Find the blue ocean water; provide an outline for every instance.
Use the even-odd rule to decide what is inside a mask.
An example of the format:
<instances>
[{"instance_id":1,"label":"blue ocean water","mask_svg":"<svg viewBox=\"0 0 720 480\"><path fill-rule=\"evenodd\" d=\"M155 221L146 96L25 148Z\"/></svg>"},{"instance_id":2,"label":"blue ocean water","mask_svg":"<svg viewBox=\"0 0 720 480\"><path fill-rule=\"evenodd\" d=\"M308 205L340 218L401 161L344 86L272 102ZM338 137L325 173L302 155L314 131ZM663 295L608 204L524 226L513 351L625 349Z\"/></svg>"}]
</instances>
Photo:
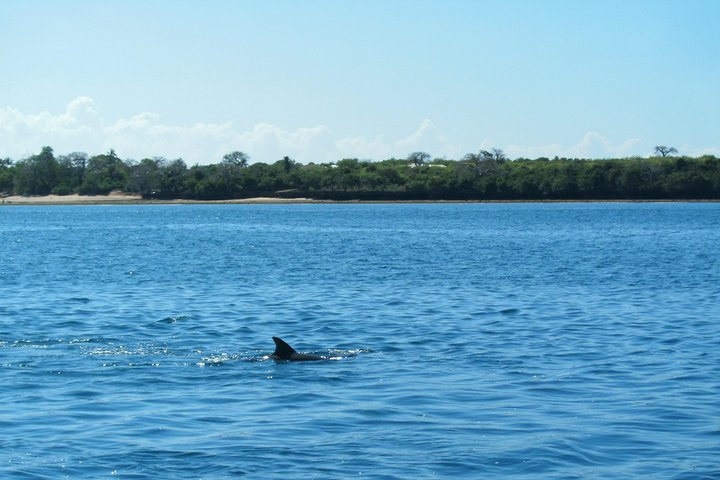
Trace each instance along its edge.
<instances>
[{"instance_id":1,"label":"blue ocean water","mask_svg":"<svg viewBox=\"0 0 720 480\"><path fill-rule=\"evenodd\" d=\"M0 478L124 478L128 479L335 478L412 479L443 478L627 478L686 479L720 478L720 203L561 204L405 204L68 206L0 207ZM264 358L273 350L272 335L282 337L300 351L335 357L321 362L277 362Z\"/></svg>"}]
</instances>

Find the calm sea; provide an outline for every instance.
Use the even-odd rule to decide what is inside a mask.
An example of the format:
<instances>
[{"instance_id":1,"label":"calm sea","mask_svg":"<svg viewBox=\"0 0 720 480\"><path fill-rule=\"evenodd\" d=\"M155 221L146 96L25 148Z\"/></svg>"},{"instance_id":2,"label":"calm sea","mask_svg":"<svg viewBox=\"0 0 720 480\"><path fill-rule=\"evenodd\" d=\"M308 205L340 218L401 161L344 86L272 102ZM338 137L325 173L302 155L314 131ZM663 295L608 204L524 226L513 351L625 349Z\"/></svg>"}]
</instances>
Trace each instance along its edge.
<instances>
[{"instance_id":1,"label":"calm sea","mask_svg":"<svg viewBox=\"0 0 720 480\"><path fill-rule=\"evenodd\" d=\"M610 204L217 205L4 207L0 217L0 478L261 479L597 478L720 479L720 203ZM335 358L319 362L275 362L264 357L273 351L272 336L280 336L301 351Z\"/></svg>"}]
</instances>

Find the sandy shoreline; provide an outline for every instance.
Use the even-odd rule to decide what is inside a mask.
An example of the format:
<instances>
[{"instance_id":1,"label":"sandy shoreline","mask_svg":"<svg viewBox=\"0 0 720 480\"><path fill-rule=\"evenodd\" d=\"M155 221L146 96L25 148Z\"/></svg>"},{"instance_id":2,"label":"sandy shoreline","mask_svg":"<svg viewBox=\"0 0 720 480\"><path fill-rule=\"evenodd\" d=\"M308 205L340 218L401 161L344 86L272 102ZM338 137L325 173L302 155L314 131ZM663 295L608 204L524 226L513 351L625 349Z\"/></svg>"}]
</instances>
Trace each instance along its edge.
<instances>
[{"instance_id":1,"label":"sandy shoreline","mask_svg":"<svg viewBox=\"0 0 720 480\"><path fill-rule=\"evenodd\" d=\"M223 200L198 200L180 199L170 200L144 199L138 195L119 193L112 193L108 195L101 195L83 196L75 194L62 196L58 195L36 196L11 196L0 198L0 206L47 205L131 205L174 204L290 204L313 203L348 203L352 204L363 203L505 203L625 203L629 202L638 203L702 202L716 202L720 201L711 199L702 200L674 199L650 200L643 199L593 200L415 200L411 201L403 200L379 200L375 201L359 200L320 200L308 198L293 198L259 197Z\"/></svg>"},{"instance_id":2,"label":"sandy shoreline","mask_svg":"<svg viewBox=\"0 0 720 480\"><path fill-rule=\"evenodd\" d=\"M0 199L0 203L6 204L29 205L71 204L121 203L142 201L141 196L120 194L104 195L84 196L73 194L61 196L59 195L35 196L10 196Z\"/></svg>"},{"instance_id":3,"label":"sandy shoreline","mask_svg":"<svg viewBox=\"0 0 720 480\"><path fill-rule=\"evenodd\" d=\"M70 195L24 196L10 196L0 199L0 205L85 205L144 204L234 204L246 204L261 203L265 204L288 203L322 203L322 201L302 198L283 198L261 197L213 201L206 201L179 199L175 200L154 200L144 199L138 195L116 193L108 195L97 195L83 196L75 194Z\"/></svg>"}]
</instances>

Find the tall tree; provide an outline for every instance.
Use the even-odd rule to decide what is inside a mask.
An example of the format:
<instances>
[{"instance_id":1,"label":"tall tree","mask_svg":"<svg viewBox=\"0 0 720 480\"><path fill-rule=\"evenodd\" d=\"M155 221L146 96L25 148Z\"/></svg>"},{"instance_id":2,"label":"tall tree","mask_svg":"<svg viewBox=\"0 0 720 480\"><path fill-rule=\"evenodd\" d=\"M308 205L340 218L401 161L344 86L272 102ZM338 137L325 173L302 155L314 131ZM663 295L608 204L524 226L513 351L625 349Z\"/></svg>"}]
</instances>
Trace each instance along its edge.
<instances>
[{"instance_id":1,"label":"tall tree","mask_svg":"<svg viewBox=\"0 0 720 480\"><path fill-rule=\"evenodd\" d=\"M664 146L660 145L662 146L655 146L654 151L657 155L664 157L668 157L670 155L674 153L678 153L678 152L677 148Z\"/></svg>"},{"instance_id":2,"label":"tall tree","mask_svg":"<svg viewBox=\"0 0 720 480\"><path fill-rule=\"evenodd\" d=\"M507 158L502 149L494 148L492 148L490 152L490 158L496 162L502 162L506 160Z\"/></svg>"},{"instance_id":3,"label":"tall tree","mask_svg":"<svg viewBox=\"0 0 720 480\"><path fill-rule=\"evenodd\" d=\"M4 193L9 194L13 189L13 170L12 161L8 158L4 159L0 158L0 193Z\"/></svg>"},{"instance_id":4,"label":"tall tree","mask_svg":"<svg viewBox=\"0 0 720 480\"><path fill-rule=\"evenodd\" d=\"M58 158L59 170L59 187L64 189L68 194L76 190L82 183L85 175L85 171L87 167L88 155L83 152L73 152L67 155L63 155Z\"/></svg>"},{"instance_id":5,"label":"tall tree","mask_svg":"<svg viewBox=\"0 0 720 480\"><path fill-rule=\"evenodd\" d=\"M30 157L18 163L16 172L15 187L18 192L23 194L38 195L48 195L57 184L58 171L59 167L53 153L53 149L48 146L44 146L39 154Z\"/></svg>"},{"instance_id":6,"label":"tall tree","mask_svg":"<svg viewBox=\"0 0 720 480\"><path fill-rule=\"evenodd\" d=\"M408 155L407 160L412 164L416 166L421 166L429 161L431 157L429 153L423 152L414 152Z\"/></svg>"},{"instance_id":7,"label":"tall tree","mask_svg":"<svg viewBox=\"0 0 720 480\"><path fill-rule=\"evenodd\" d=\"M242 172L248 165L249 156L243 152L239 151L234 151L223 156L223 159L220 165L221 184L218 187L228 199L240 193L241 188Z\"/></svg>"},{"instance_id":8,"label":"tall tree","mask_svg":"<svg viewBox=\"0 0 720 480\"><path fill-rule=\"evenodd\" d=\"M242 168L247 167L250 157L242 151L234 151L223 156L222 163L225 165Z\"/></svg>"},{"instance_id":9,"label":"tall tree","mask_svg":"<svg viewBox=\"0 0 720 480\"><path fill-rule=\"evenodd\" d=\"M283 170L287 173L288 173L298 165L295 161L288 156L285 156L279 161L281 165Z\"/></svg>"},{"instance_id":10,"label":"tall tree","mask_svg":"<svg viewBox=\"0 0 720 480\"><path fill-rule=\"evenodd\" d=\"M470 170L477 176L487 175L488 174L493 173L498 169L498 165L506 160L505 155L501 149L494 148L490 151L486 150L482 150L477 154L471 153L464 156L463 161L469 170Z\"/></svg>"},{"instance_id":11,"label":"tall tree","mask_svg":"<svg viewBox=\"0 0 720 480\"><path fill-rule=\"evenodd\" d=\"M125 188L127 182L129 171L129 167L116 155L115 151L111 149L107 154L99 155L93 157L89 159L84 180L79 190L81 194L107 194L113 190L121 190Z\"/></svg>"},{"instance_id":12,"label":"tall tree","mask_svg":"<svg viewBox=\"0 0 720 480\"><path fill-rule=\"evenodd\" d=\"M187 194L186 187L187 174L188 172L187 166L181 158L179 158L172 161L163 169L163 173L160 191L161 189L160 195L166 198L179 198ZM188 186L187 191L191 190Z\"/></svg>"},{"instance_id":13,"label":"tall tree","mask_svg":"<svg viewBox=\"0 0 720 480\"><path fill-rule=\"evenodd\" d=\"M161 175L161 170L166 163L165 159L161 157L145 158L140 163L130 166L126 190L141 194L144 197L152 197L158 194L160 189Z\"/></svg>"}]
</instances>

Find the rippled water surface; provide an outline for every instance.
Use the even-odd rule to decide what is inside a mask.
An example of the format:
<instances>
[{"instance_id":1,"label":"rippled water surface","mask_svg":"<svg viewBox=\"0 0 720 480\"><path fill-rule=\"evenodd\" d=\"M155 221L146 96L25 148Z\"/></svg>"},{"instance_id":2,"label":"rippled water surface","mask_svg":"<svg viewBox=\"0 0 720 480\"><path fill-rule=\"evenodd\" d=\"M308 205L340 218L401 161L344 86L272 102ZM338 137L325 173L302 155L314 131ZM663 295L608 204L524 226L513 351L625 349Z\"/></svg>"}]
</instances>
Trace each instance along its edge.
<instances>
[{"instance_id":1,"label":"rippled water surface","mask_svg":"<svg viewBox=\"0 0 720 480\"><path fill-rule=\"evenodd\" d=\"M123 478L142 479L303 478L720 478L720 204L611 204L258 205L3 207L0 216L0 478ZM301 351L335 358L318 362L276 362L265 357L273 351L272 335L280 336Z\"/></svg>"}]
</instances>

